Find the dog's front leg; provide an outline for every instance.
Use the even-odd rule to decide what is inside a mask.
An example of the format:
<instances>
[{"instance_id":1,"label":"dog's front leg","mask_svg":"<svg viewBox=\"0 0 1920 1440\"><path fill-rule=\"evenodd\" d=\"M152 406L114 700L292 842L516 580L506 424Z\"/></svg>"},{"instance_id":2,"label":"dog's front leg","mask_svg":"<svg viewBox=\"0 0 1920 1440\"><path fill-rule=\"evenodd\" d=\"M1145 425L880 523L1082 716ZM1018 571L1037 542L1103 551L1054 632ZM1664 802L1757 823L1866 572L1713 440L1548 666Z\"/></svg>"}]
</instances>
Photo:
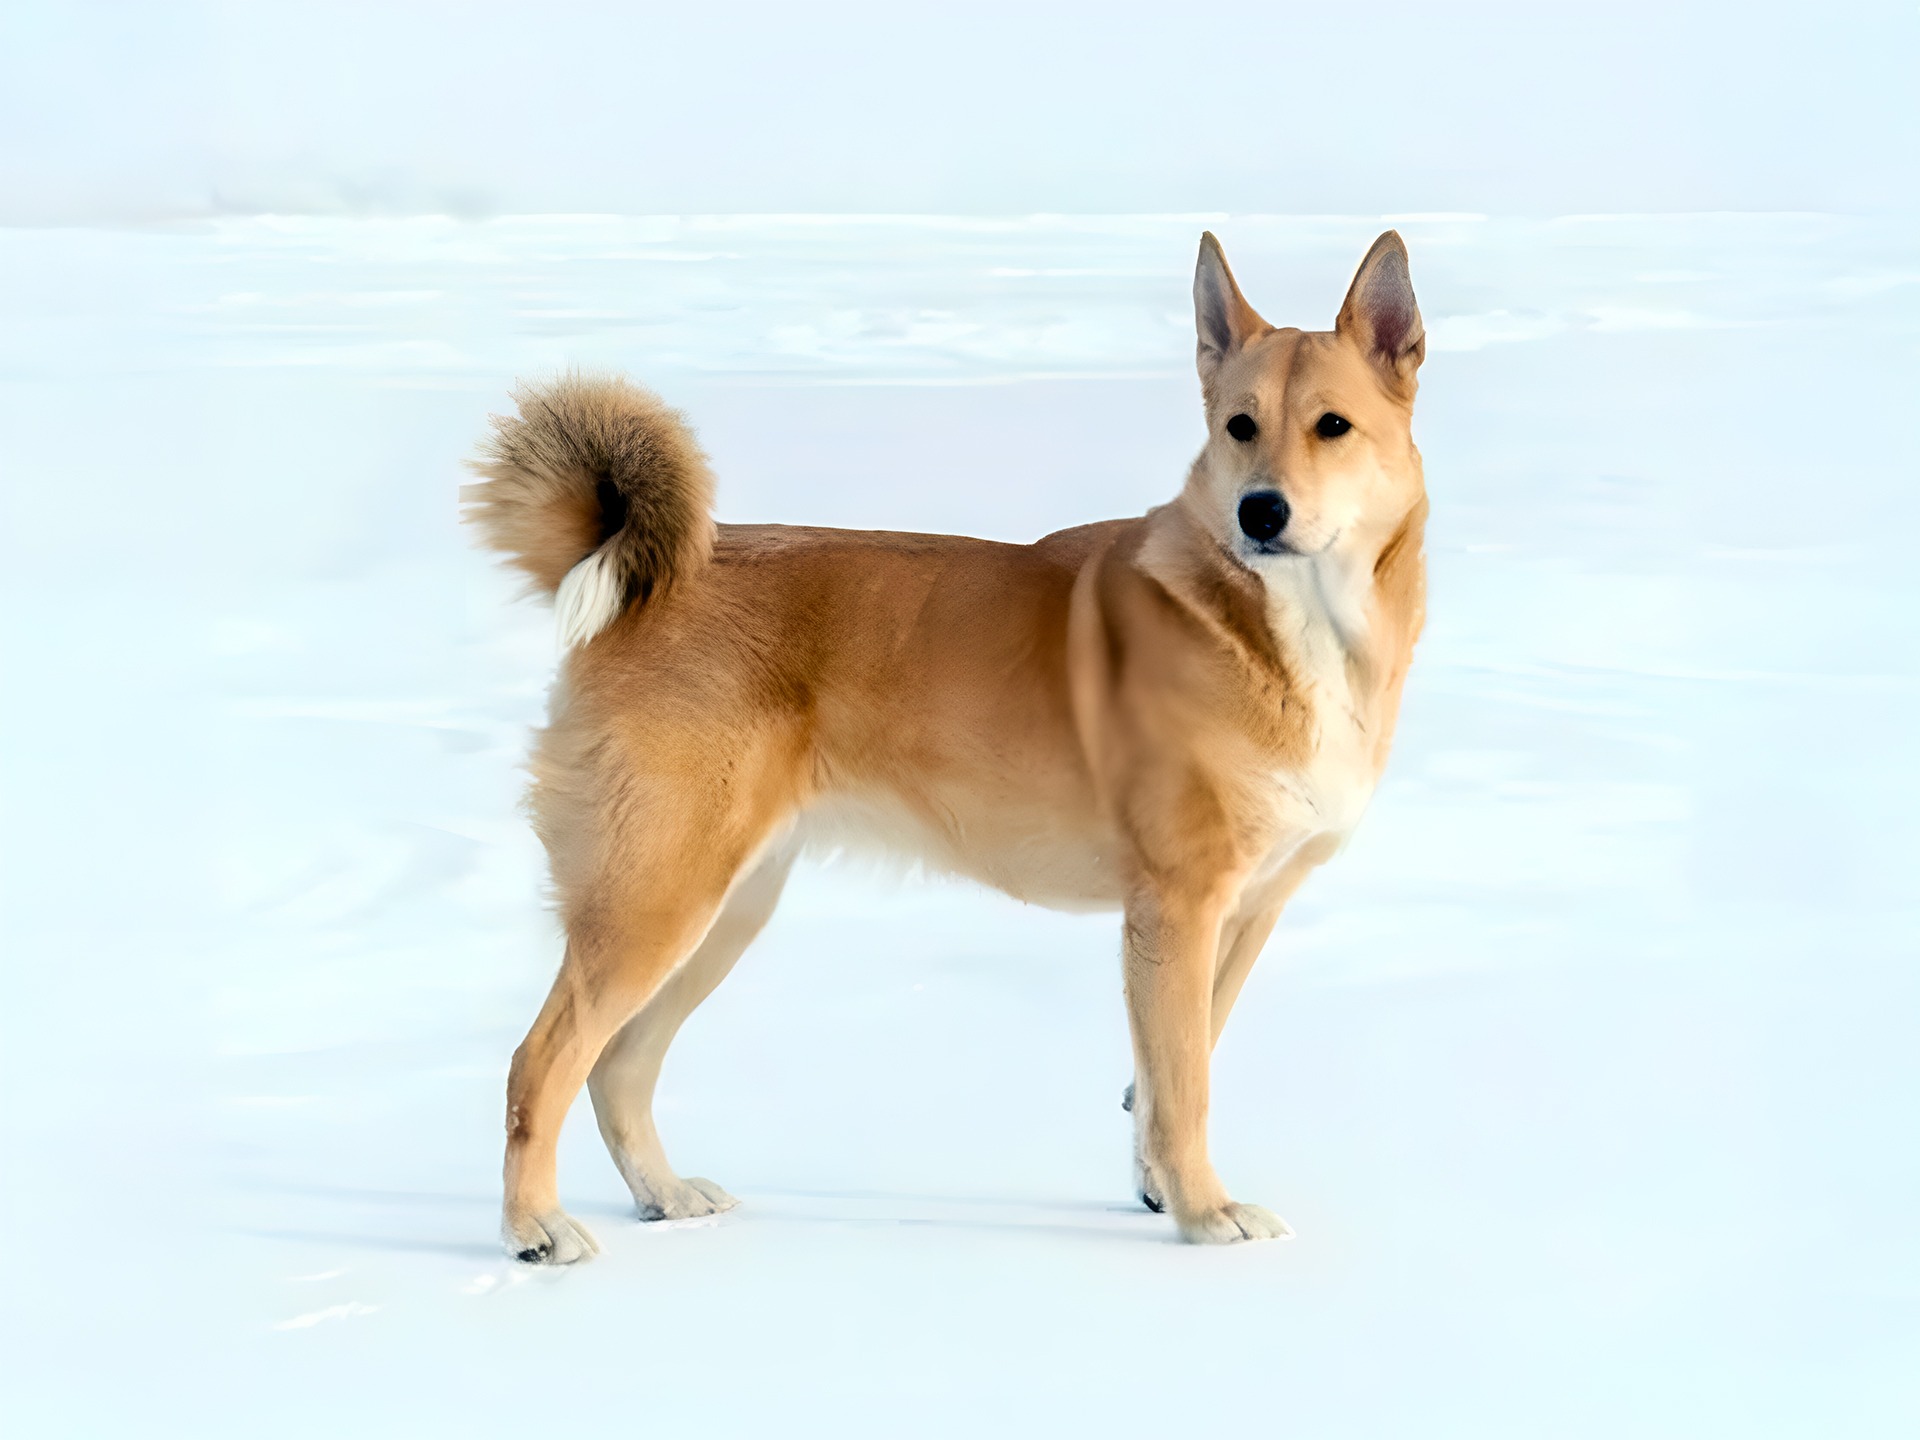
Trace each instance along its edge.
<instances>
[{"instance_id":1,"label":"dog's front leg","mask_svg":"<svg viewBox=\"0 0 1920 1440\"><path fill-rule=\"evenodd\" d=\"M1279 1218L1263 1208L1230 1200L1208 1158L1207 1135L1213 992L1223 911L1218 901L1183 894L1168 886L1143 889L1128 904L1125 925L1125 980L1137 1080L1132 1106L1136 1129L1137 1181L1145 1198L1162 1198L1186 1239L1200 1244L1283 1237L1291 1232Z\"/></svg>"}]
</instances>

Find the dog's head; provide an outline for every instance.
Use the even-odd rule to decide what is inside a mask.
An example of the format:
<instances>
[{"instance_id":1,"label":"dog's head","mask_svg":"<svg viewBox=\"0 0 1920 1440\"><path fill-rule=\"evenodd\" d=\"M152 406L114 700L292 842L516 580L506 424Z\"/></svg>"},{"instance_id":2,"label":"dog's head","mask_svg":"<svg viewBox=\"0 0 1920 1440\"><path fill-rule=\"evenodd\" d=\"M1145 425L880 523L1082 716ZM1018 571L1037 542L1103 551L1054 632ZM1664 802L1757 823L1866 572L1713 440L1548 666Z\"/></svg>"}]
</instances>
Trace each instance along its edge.
<instances>
[{"instance_id":1,"label":"dog's head","mask_svg":"<svg viewBox=\"0 0 1920 1440\"><path fill-rule=\"evenodd\" d=\"M1256 571L1312 557L1372 557L1389 541L1424 494L1421 467L1411 436L1411 415L1425 339L1402 240L1391 230L1376 240L1359 267L1331 332L1272 327L1245 301L1214 235L1203 235L1194 282L1199 367L1209 435L1184 497L1221 546Z\"/></svg>"}]
</instances>

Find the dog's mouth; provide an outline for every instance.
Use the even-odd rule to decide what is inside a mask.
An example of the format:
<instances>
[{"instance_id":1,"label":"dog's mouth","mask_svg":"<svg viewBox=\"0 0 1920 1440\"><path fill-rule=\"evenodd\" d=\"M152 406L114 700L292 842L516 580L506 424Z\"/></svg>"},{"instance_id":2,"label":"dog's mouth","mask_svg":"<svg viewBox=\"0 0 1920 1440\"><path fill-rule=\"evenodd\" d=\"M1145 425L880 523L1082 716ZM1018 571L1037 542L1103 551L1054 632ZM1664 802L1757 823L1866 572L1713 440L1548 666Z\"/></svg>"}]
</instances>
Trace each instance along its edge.
<instances>
[{"instance_id":1,"label":"dog's mouth","mask_svg":"<svg viewBox=\"0 0 1920 1440\"><path fill-rule=\"evenodd\" d=\"M1343 532L1336 532L1319 546L1309 551L1280 540L1257 543L1242 536L1239 544L1225 543L1220 545L1220 553L1238 568L1254 576L1260 573L1254 561L1289 560L1312 561L1328 554Z\"/></svg>"},{"instance_id":2,"label":"dog's mouth","mask_svg":"<svg viewBox=\"0 0 1920 1440\"><path fill-rule=\"evenodd\" d=\"M1267 540L1246 539L1244 543L1247 551L1256 556L1313 559L1326 554L1340 538L1342 531L1336 531L1318 546L1311 548L1304 548L1283 537L1277 537Z\"/></svg>"}]
</instances>

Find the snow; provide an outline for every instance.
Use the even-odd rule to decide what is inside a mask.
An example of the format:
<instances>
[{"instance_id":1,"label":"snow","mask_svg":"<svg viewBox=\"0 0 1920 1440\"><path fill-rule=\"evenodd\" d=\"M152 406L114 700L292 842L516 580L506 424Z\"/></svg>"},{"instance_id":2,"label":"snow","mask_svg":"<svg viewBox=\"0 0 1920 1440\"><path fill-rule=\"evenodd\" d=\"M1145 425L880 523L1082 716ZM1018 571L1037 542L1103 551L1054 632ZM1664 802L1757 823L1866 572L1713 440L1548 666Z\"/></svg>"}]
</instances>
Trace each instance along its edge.
<instances>
[{"instance_id":1,"label":"snow","mask_svg":"<svg viewBox=\"0 0 1920 1440\"><path fill-rule=\"evenodd\" d=\"M1915 752L1920 274L1910 222L1800 215L1399 217L1432 338L1417 421L1433 498L1431 610L1387 779L1353 845L1296 901L1249 986L1217 1056L1213 1151L1230 1189L1287 1217L1292 1242L1202 1251L1130 1203L1115 921L1037 912L959 885L813 867L668 1060L658 1113L671 1157L746 1202L717 1220L639 1227L583 1107L562 1143L562 1193L606 1253L563 1275L513 1267L495 1244L504 1070L559 954L516 772L553 662L552 625L454 524L459 465L514 378L578 363L622 366L687 409L716 461L723 518L957 530L1014 540L1165 499L1200 440L1186 290L1199 229L1219 232L1247 292L1273 320L1325 325L1380 216L232 218L143 228L0 230L5 956L0 1414L12 1434L505 1434L557 1426L856 1436L1237 1431L1337 1436L1907 1435L1920 1423L1918 759Z\"/></svg>"}]
</instances>

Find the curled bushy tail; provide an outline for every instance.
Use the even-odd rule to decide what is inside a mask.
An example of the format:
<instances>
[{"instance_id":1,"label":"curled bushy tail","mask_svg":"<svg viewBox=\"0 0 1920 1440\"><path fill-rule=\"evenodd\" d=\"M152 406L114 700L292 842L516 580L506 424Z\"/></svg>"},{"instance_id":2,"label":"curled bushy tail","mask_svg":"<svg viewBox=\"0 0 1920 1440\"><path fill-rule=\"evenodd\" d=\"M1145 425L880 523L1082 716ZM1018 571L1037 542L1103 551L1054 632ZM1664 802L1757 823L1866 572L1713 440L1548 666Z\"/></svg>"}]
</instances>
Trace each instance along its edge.
<instances>
[{"instance_id":1,"label":"curled bushy tail","mask_svg":"<svg viewBox=\"0 0 1920 1440\"><path fill-rule=\"evenodd\" d=\"M503 552L555 601L563 646L583 645L627 608L706 563L713 545L713 479L705 458L685 421L656 396L618 376L574 374L546 385L523 385L513 392L519 415L492 417L493 429L470 466L483 480L462 490L466 519L480 526L486 546Z\"/></svg>"}]
</instances>

